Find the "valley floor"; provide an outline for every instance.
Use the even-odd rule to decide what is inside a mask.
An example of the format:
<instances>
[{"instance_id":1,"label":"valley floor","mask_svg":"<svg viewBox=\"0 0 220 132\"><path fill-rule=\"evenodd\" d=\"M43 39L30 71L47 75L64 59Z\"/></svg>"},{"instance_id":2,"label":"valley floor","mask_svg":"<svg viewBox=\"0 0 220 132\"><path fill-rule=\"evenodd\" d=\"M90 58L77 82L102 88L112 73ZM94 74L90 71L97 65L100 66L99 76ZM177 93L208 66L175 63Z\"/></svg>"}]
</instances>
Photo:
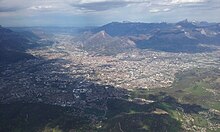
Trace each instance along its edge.
<instances>
[{"instance_id":1,"label":"valley floor","mask_svg":"<svg viewBox=\"0 0 220 132\"><path fill-rule=\"evenodd\" d=\"M5 66L0 66L0 125L0 131L4 132L9 131L15 132L36 131L62 131L66 132L77 131L122 131L126 132L141 131L179 131L220 131L220 95L219 91L220 81L220 47L215 47L216 51L192 54L186 53L173 53L135 49L129 53L123 53L113 56L106 56L89 53L82 49L80 41L76 41L74 37L67 35L57 35L53 38L54 44L46 47L29 50L27 51L39 59L23 61Z\"/></svg>"},{"instance_id":2,"label":"valley floor","mask_svg":"<svg viewBox=\"0 0 220 132\"><path fill-rule=\"evenodd\" d=\"M100 55L96 53L91 53L86 51L82 49L82 42L75 40L75 38L71 36L65 35L58 35L53 39L57 43L46 48L35 50L29 52L36 56L42 57L47 60L56 59L62 59L66 61L64 64L60 63L62 67L69 70L69 75L83 77L93 82L100 84L110 85L121 88L130 89L142 88L147 89L166 87L170 87L174 81L176 73L187 70L195 68L220 68L220 47L213 46L216 50L211 52L193 53L177 53L157 51L140 49L134 49L130 51L111 56Z\"/></svg>"}]
</instances>

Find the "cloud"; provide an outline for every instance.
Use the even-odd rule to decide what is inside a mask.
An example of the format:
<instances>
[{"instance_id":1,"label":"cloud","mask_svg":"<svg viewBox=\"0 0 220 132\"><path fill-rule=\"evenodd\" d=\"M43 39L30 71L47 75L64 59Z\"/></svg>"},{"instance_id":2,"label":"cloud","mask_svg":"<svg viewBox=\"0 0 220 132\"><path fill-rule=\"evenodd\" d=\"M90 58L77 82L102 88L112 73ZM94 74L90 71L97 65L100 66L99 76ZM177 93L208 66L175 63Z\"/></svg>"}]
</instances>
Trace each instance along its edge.
<instances>
[{"instance_id":1,"label":"cloud","mask_svg":"<svg viewBox=\"0 0 220 132\"><path fill-rule=\"evenodd\" d=\"M16 7L0 7L0 12L11 12L19 10L24 8Z\"/></svg>"},{"instance_id":2,"label":"cloud","mask_svg":"<svg viewBox=\"0 0 220 132\"><path fill-rule=\"evenodd\" d=\"M165 12L167 12L171 10L170 8L166 8L162 10Z\"/></svg>"},{"instance_id":3,"label":"cloud","mask_svg":"<svg viewBox=\"0 0 220 132\"><path fill-rule=\"evenodd\" d=\"M125 6L129 4L125 2L115 1L108 1L106 2L98 2L90 3L76 4L77 5L73 4L73 6L78 8L82 10L86 10L97 11L101 11L108 10L114 8L124 7Z\"/></svg>"},{"instance_id":4,"label":"cloud","mask_svg":"<svg viewBox=\"0 0 220 132\"><path fill-rule=\"evenodd\" d=\"M206 0L171 0L171 3L174 4L179 4L192 3L197 3L206 2Z\"/></svg>"},{"instance_id":5,"label":"cloud","mask_svg":"<svg viewBox=\"0 0 220 132\"><path fill-rule=\"evenodd\" d=\"M159 9L150 9L149 12L152 13L156 13L162 11Z\"/></svg>"},{"instance_id":6,"label":"cloud","mask_svg":"<svg viewBox=\"0 0 220 132\"><path fill-rule=\"evenodd\" d=\"M53 9L54 7L50 5L45 5L41 6L33 6L28 9L37 10L49 9Z\"/></svg>"},{"instance_id":7,"label":"cloud","mask_svg":"<svg viewBox=\"0 0 220 132\"><path fill-rule=\"evenodd\" d=\"M31 4L31 2L27 0L19 0L19 2L18 2L14 0L1 0L0 3L0 12L12 12L28 8Z\"/></svg>"},{"instance_id":8,"label":"cloud","mask_svg":"<svg viewBox=\"0 0 220 132\"><path fill-rule=\"evenodd\" d=\"M95 11L102 11L109 10L111 9L124 7L129 5L132 4L148 3L150 1L148 0L89 0L91 1L87 0L82 0L80 1L78 2L80 3L75 3L71 5L74 7L76 7L82 10Z\"/></svg>"},{"instance_id":9,"label":"cloud","mask_svg":"<svg viewBox=\"0 0 220 132\"><path fill-rule=\"evenodd\" d=\"M170 8L164 8L162 9L150 9L149 12L152 13L167 12L171 10Z\"/></svg>"},{"instance_id":10,"label":"cloud","mask_svg":"<svg viewBox=\"0 0 220 132\"><path fill-rule=\"evenodd\" d=\"M27 10L25 9L31 10L29 9L36 10L46 10L53 9L55 10L58 9L54 7L59 7L60 10L60 8L64 8L66 7L62 5L66 5L68 6L67 0L62 1L56 0L0 0L0 11L3 12L12 12L20 10Z\"/></svg>"},{"instance_id":11,"label":"cloud","mask_svg":"<svg viewBox=\"0 0 220 132\"><path fill-rule=\"evenodd\" d=\"M113 21L121 21L126 20L130 21L153 22L163 21L174 22L186 18L200 20L220 21L220 17L217 12L220 12L220 0L0 0L0 24L5 25L12 25L16 26L16 24L25 25L51 25L49 24L58 25L70 25L74 26L78 21L78 25L82 25L82 23L90 25L98 25Z\"/></svg>"},{"instance_id":12,"label":"cloud","mask_svg":"<svg viewBox=\"0 0 220 132\"><path fill-rule=\"evenodd\" d=\"M151 1L151 6L149 8L149 12L151 13L155 13L166 12L179 8L183 7L185 8L189 7L194 8L198 6L200 7L203 6L209 2L209 0L154 0L156 1Z\"/></svg>"},{"instance_id":13,"label":"cloud","mask_svg":"<svg viewBox=\"0 0 220 132\"><path fill-rule=\"evenodd\" d=\"M151 11L148 11L153 13L157 12L164 11L169 11L165 9L169 9L175 6L187 4L195 4L207 2L207 0L62 0L64 1L56 0L19 0L19 2L16 1L18 0L1 0L0 3L0 12L11 12L24 9L29 9L33 10L44 11L49 10L47 11L56 10L62 10L66 9L85 12L92 12L97 11L97 12L109 10L119 8L126 7L130 5L138 5L149 3L147 4L152 5L149 7L145 6ZM156 9L158 10L160 11L156 11Z\"/></svg>"}]
</instances>

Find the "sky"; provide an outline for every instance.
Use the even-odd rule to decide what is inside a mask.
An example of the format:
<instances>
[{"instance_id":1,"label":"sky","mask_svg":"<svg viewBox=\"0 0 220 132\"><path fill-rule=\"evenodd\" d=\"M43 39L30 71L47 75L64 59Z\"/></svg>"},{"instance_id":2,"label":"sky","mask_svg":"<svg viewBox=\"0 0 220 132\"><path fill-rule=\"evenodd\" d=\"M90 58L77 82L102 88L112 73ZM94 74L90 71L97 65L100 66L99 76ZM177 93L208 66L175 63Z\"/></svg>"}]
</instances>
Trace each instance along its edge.
<instances>
[{"instance_id":1,"label":"sky","mask_svg":"<svg viewBox=\"0 0 220 132\"><path fill-rule=\"evenodd\" d=\"M216 22L220 22L220 0L0 0L0 25L17 27L24 26L22 27L31 26L66 26L76 27L91 26L98 26L117 21L120 22L124 21L137 22L144 22L148 23L153 22L177 22L181 20L187 19L191 21L201 21Z\"/></svg>"}]
</instances>

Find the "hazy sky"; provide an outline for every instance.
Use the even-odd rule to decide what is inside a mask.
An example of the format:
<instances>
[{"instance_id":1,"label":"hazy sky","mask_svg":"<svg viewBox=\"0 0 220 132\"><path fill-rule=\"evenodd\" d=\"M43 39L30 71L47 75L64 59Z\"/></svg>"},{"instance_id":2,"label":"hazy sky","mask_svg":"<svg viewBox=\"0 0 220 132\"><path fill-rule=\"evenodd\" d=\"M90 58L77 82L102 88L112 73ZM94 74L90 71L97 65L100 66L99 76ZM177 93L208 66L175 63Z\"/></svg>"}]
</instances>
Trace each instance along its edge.
<instances>
[{"instance_id":1,"label":"hazy sky","mask_svg":"<svg viewBox=\"0 0 220 132\"><path fill-rule=\"evenodd\" d=\"M220 22L220 0L0 0L0 25L7 26L85 26L100 25L108 23L114 21L128 21L151 22L174 22L186 19L192 20L216 22Z\"/></svg>"}]
</instances>

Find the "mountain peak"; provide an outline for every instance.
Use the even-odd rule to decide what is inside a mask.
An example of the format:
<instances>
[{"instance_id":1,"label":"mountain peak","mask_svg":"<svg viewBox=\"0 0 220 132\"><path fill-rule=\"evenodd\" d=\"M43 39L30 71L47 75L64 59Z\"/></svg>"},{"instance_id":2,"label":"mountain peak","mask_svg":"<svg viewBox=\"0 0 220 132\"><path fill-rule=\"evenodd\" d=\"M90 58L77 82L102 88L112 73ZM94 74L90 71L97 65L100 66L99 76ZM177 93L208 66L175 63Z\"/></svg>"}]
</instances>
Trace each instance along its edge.
<instances>
[{"instance_id":1,"label":"mountain peak","mask_svg":"<svg viewBox=\"0 0 220 132\"><path fill-rule=\"evenodd\" d=\"M103 30L98 33L100 34L104 37L106 37L108 34Z\"/></svg>"},{"instance_id":2,"label":"mountain peak","mask_svg":"<svg viewBox=\"0 0 220 132\"><path fill-rule=\"evenodd\" d=\"M181 21L176 24L177 25L181 26L185 28L192 28L196 26L196 24L190 21L187 20L189 19L184 19L186 20Z\"/></svg>"},{"instance_id":3,"label":"mountain peak","mask_svg":"<svg viewBox=\"0 0 220 132\"><path fill-rule=\"evenodd\" d=\"M109 38L112 37L108 34L107 34L105 30L103 30L93 35L91 38Z\"/></svg>"},{"instance_id":4,"label":"mountain peak","mask_svg":"<svg viewBox=\"0 0 220 132\"><path fill-rule=\"evenodd\" d=\"M183 24L190 23L188 20L189 19L185 19L183 20L178 22L178 24L183 23Z\"/></svg>"}]
</instances>

